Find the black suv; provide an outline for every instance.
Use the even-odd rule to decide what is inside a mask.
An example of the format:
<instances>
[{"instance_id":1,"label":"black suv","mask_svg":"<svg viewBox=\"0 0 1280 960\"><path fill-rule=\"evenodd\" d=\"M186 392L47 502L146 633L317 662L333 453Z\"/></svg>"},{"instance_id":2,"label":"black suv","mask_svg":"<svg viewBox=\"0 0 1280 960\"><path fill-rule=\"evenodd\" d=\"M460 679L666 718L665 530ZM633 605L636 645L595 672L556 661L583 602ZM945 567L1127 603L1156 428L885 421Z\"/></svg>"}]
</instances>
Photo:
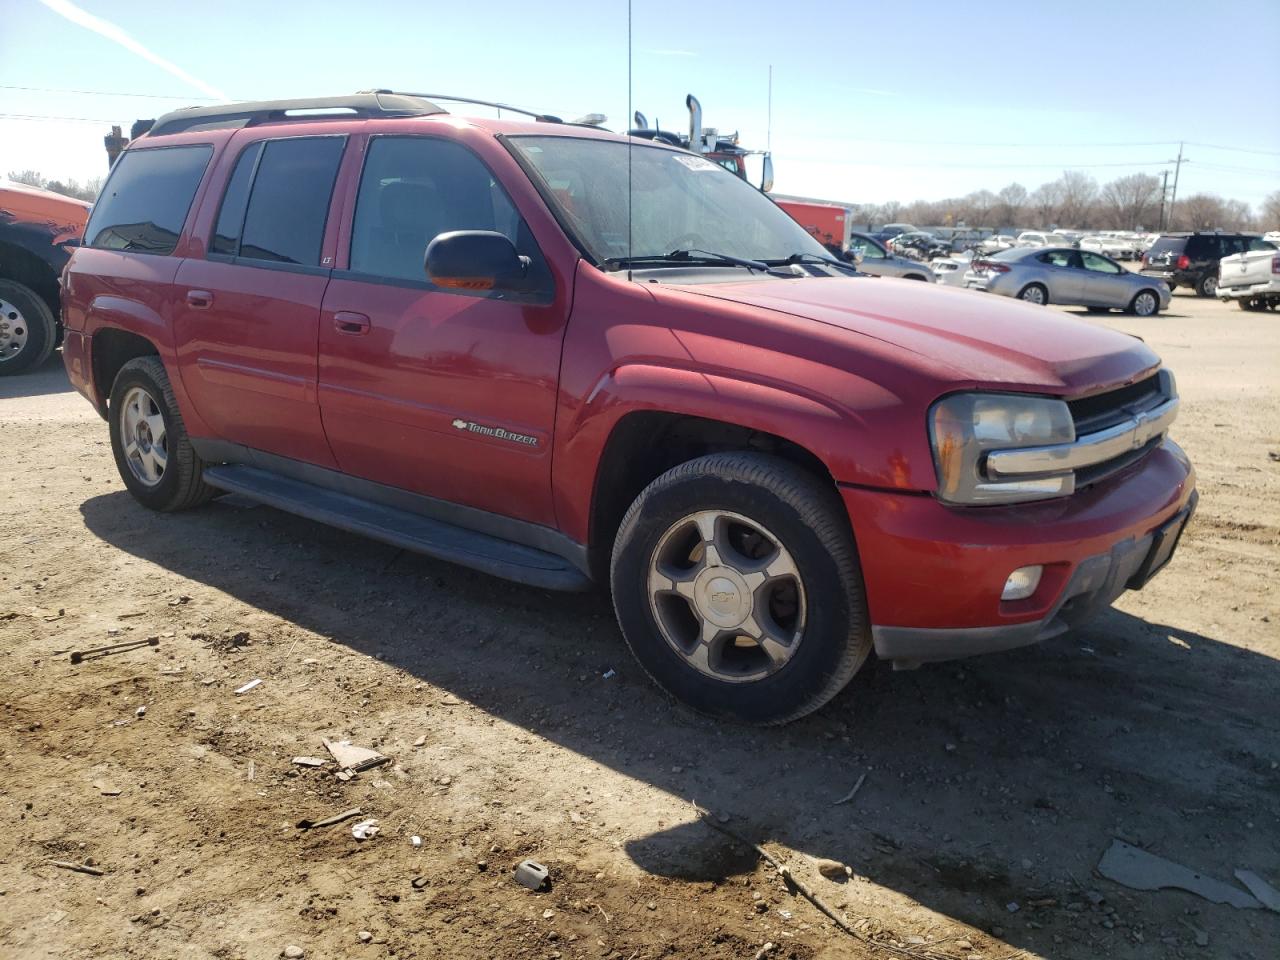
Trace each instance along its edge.
<instances>
[{"instance_id":1,"label":"black suv","mask_svg":"<svg viewBox=\"0 0 1280 960\"><path fill-rule=\"evenodd\" d=\"M1184 232L1161 234L1142 259L1141 274L1165 281L1171 290L1179 286L1191 286L1201 297L1213 297L1217 290L1220 260L1224 257L1249 250L1268 248L1274 246L1256 234Z\"/></svg>"}]
</instances>

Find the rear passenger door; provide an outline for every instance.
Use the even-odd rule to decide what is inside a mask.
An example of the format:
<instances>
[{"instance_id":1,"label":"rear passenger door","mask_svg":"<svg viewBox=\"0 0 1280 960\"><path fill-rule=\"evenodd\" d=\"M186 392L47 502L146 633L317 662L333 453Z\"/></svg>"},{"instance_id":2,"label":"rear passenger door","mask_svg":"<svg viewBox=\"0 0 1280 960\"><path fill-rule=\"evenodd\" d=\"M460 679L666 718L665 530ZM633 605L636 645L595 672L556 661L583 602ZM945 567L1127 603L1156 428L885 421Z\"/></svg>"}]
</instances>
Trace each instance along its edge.
<instances>
[{"instance_id":1,"label":"rear passenger door","mask_svg":"<svg viewBox=\"0 0 1280 960\"><path fill-rule=\"evenodd\" d=\"M543 255L505 191L475 152L451 140L430 136L380 135L368 139L352 218L349 254L343 250L324 300L320 330L319 399L326 433L342 470L356 476L528 522L553 526L550 463L561 345L567 318L567 291L557 291ZM535 290L520 294L436 288L424 271L425 246L441 232L472 229L495 230L511 238L519 254L530 257Z\"/></svg>"},{"instance_id":2,"label":"rear passenger door","mask_svg":"<svg viewBox=\"0 0 1280 960\"><path fill-rule=\"evenodd\" d=\"M320 307L332 264L322 263L322 249L336 175L347 138L340 136L300 136L277 139L260 139L241 144L223 194L205 259L184 260L175 281L175 336L183 382L196 410L221 439L316 465L335 465L322 427L316 392L317 340Z\"/></svg>"}]
</instances>

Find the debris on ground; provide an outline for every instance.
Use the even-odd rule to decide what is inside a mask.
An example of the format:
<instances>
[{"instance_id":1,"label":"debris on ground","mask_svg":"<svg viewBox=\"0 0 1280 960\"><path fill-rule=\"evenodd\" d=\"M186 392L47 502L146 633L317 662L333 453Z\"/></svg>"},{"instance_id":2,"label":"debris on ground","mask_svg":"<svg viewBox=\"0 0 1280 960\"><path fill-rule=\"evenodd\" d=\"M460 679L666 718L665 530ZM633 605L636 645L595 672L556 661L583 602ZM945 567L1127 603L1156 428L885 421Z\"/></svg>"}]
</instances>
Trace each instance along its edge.
<instances>
[{"instance_id":1,"label":"debris on ground","mask_svg":"<svg viewBox=\"0 0 1280 960\"><path fill-rule=\"evenodd\" d=\"M866 779L867 774L863 773L858 779L851 790L844 796L836 801L831 805L840 805L848 802L853 799L861 788Z\"/></svg>"},{"instance_id":2,"label":"debris on ground","mask_svg":"<svg viewBox=\"0 0 1280 960\"><path fill-rule=\"evenodd\" d=\"M1256 899L1265 907L1275 912L1280 912L1280 892L1263 878L1252 871L1238 868L1234 873L1235 877L1246 886Z\"/></svg>"},{"instance_id":3,"label":"debris on ground","mask_svg":"<svg viewBox=\"0 0 1280 960\"><path fill-rule=\"evenodd\" d=\"M826 878L842 883L852 876L852 868L838 861L825 858L814 858L814 863L819 873Z\"/></svg>"},{"instance_id":4,"label":"debris on ground","mask_svg":"<svg viewBox=\"0 0 1280 960\"><path fill-rule=\"evenodd\" d=\"M363 812L360 808L352 808L329 817L320 820L314 821L304 819L297 823L297 828L306 830L311 829L334 825L357 816L361 816Z\"/></svg>"},{"instance_id":5,"label":"debris on ground","mask_svg":"<svg viewBox=\"0 0 1280 960\"><path fill-rule=\"evenodd\" d=\"M321 767L328 763L328 760L319 757L305 756L298 756L293 758L291 762L296 765L311 767Z\"/></svg>"},{"instance_id":6,"label":"debris on ground","mask_svg":"<svg viewBox=\"0 0 1280 960\"><path fill-rule=\"evenodd\" d=\"M1212 902L1228 904L1238 909L1262 909L1262 904L1250 894L1225 882L1198 873L1185 866L1149 853L1118 839L1114 839L1099 861L1097 870L1100 875L1128 887L1139 890L1180 889L1196 894Z\"/></svg>"},{"instance_id":7,"label":"debris on ground","mask_svg":"<svg viewBox=\"0 0 1280 960\"><path fill-rule=\"evenodd\" d=\"M352 834L354 838L361 841L373 838L379 833L380 828L378 819L370 818L354 825L352 829Z\"/></svg>"},{"instance_id":8,"label":"debris on ground","mask_svg":"<svg viewBox=\"0 0 1280 960\"><path fill-rule=\"evenodd\" d=\"M364 930L362 930L357 933L357 938L363 943L368 943L374 938L371 932Z\"/></svg>"},{"instance_id":9,"label":"debris on ground","mask_svg":"<svg viewBox=\"0 0 1280 960\"><path fill-rule=\"evenodd\" d=\"M95 876L103 876L105 871L91 864L85 863L77 863L69 861L51 859L44 861L48 864L63 869Z\"/></svg>"},{"instance_id":10,"label":"debris on ground","mask_svg":"<svg viewBox=\"0 0 1280 960\"><path fill-rule=\"evenodd\" d=\"M305 955L304 949L295 945L291 944L285 947L280 955L288 960L301 960Z\"/></svg>"},{"instance_id":11,"label":"debris on ground","mask_svg":"<svg viewBox=\"0 0 1280 960\"><path fill-rule=\"evenodd\" d=\"M602 675L602 679L607 680L611 679L616 676L616 672L614 669L610 669Z\"/></svg>"},{"instance_id":12,"label":"debris on ground","mask_svg":"<svg viewBox=\"0 0 1280 960\"><path fill-rule=\"evenodd\" d=\"M321 741L336 761L341 773L353 774L389 762L390 758L370 749L353 745L348 741L330 741L326 739Z\"/></svg>"},{"instance_id":13,"label":"debris on ground","mask_svg":"<svg viewBox=\"0 0 1280 960\"><path fill-rule=\"evenodd\" d=\"M143 639L131 640L83 650L71 651L69 659L72 664L80 664L87 658L97 659L114 653L123 652L147 646L155 647L159 645L159 636L154 636Z\"/></svg>"},{"instance_id":14,"label":"debris on ground","mask_svg":"<svg viewBox=\"0 0 1280 960\"><path fill-rule=\"evenodd\" d=\"M421 837L417 835L412 835L410 839L411 846L417 848L421 847L423 842Z\"/></svg>"},{"instance_id":15,"label":"debris on ground","mask_svg":"<svg viewBox=\"0 0 1280 960\"><path fill-rule=\"evenodd\" d=\"M99 791L100 795L112 797L119 796L122 791L118 786L105 781L94 781L93 787Z\"/></svg>"},{"instance_id":16,"label":"debris on ground","mask_svg":"<svg viewBox=\"0 0 1280 960\"><path fill-rule=\"evenodd\" d=\"M539 891L544 889L549 879L549 872L547 867L530 859L526 859L516 866L514 873L514 877L517 882L531 890Z\"/></svg>"},{"instance_id":17,"label":"debris on ground","mask_svg":"<svg viewBox=\"0 0 1280 960\"><path fill-rule=\"evenodd\" d=\"M259 678L255 678L233 691L235 695L240 695L252 690L259 685L263 681Z\"/></svg>"}]
</instances>

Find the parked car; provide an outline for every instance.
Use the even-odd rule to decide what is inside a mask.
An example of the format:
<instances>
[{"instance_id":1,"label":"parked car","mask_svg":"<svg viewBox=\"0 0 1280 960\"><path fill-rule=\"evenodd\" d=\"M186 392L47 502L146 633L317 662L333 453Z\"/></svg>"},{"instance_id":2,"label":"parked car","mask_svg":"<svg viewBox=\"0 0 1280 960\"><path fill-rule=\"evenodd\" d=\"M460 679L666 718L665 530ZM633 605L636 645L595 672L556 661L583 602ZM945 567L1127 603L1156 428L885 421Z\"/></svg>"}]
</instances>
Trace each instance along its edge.
<instances>
[{"instance_id":1,"label":"parked car","mask_svg":"<svg viewBox=\"0 0 1280 960\"><path fill-rule=\"evenodd\" d=\"M1220 262L1217 294L1224 302L1234 300L1243 310L1280 309L1280 251L1272 244L1263 239L1252 239L1248 251L1226 257Z\"/></svg>"},{"instance_id":2,"label":"parked car","mask_svg":"<svg viewBox=\"0 0 1280 960\"><path fill-rule=\"evenodd\" d=\"M1017 239L1009 235L997 234L986 238L977 245L977 250L981 253L986 254L999 252L999 251L1013 248L1017 243Z\"/></svg>"},{"instance_id":3,"label":"parked car","mask_svg":"<svg viewBox=\"0 0 1280 960\"><path fill-rule=\"evenodd\" d=\"M0 183L0 376L20 373L42 364L62 340L58 277L68 258L67 242L80 239L91 206L83 202L39 188L4 181Z\"/></svg>"},{"instance_id":4,"label":"parked car","mask_svg":"<svg viewBox=\"0 0 1280 960\"><path fill-rule=\"evenodd\" d=\"M1262 235L1262 239L1275 245L1280 248L1280 231L1270 231Z\"/></svg>"},{"instance_id":5,"label":"parked car","mask_svg":"<svg viewBox=\"0 0 1280 960\"><path fill-rule=\"evenodd\" d=\"M850 236L848 250L849 254L854 257L860 271L873 276L888 276L920 281L933 282L936 276L930 266L914 260L898 256L868 235L854 232Z\"/></svg>"},{"instance_id":6,"label":"parked car","mask_svg":"<svg viewBox=\"0 0 1280 960\"><path fill-rule=\"evenodd\" d=\"M1257 234L1207 232L1161 234L1142 259L1141 272L1144 276L1165 281L1171 290L1181 286L1191 286L1200 297L1216 296L1219 276L1219 265L1222 258L1246 251L1254 240L1265 242Z\"/></svg>"},{"instance_id":7,"label":"parked car","mask_svg":"<svg viewBox=\"0 0 1280 960\"><path fill-rule=\"evenodd\" d=\"M944 256L951 252L950 244L922 231L900 234L889 241L889 246L895 253L926 262L936 256Z\"/></svg>"},{"instance_id":8,"label":"parked car","mask_svg":"<svg viewBox=\"0 0 1280 960\"><path fill-rule=\"evenodd\" d=\"M1093 310L1122 309L1140 316L1153 316L1168 305L1171 293L1165 285L1127 271L1117 263L1096 253L1068 248L1017 248L974 261L965 278L965 286L1038 304L1083 305Z\"/></svg>"},{"instance_id":9,"label":"parked car","mask_svg":"<svg viewBox=\"0 0 1280 960\"><path fill-rule=\"evenodd\" d=\"M929 265L935 276L935 280L938 284L961 287L965 285L965 275L972 261L968 257L955 256L934 259Z\"/></svg>"},{"instance_id":10,"label":"parked car","mask_svg":"<svg viewBox=\"0 0 1280 960\"><path fill-rule=\"evenodd\" d=\"M1095 235L1085 237L1078 242L1079 249L1100 253L1108 257L1118 260L1134 260L1137 254L1134 242L1119 237Z\"/></svg>"},{"instance_id":11,"label":"parked car","mask_svg":"<svg viewBox=\"0 0 1280 960\"><path fill-rule=\"evenodd\" d=\"M1015 248L1027 248L1051 246L1054 242L1049 233L1034 231L1024 231L1018 234L1015 243Z\"/></svg>"},{"instance_id":12,"label":"parked car","mask_svg":"<svg viewBox=\"0 0 1280 960\"><path fill-rule=\"evenodd\" d=\"M226 490L396 545L541 588L573 590L608 583L623 635L646 672L676 697L713 716L780 724L816 709L846 685L873 650L902 667L1038 642L1107 607L1123 590L1141 588L1169 559L1196 501L1193 466L1167 435L1179 407L1173 377L1140 339L1020 304L864 277L837 260L758 190L718 164L675 147L568 124L454 117L426 98L382 92L350 97L187 108L164 116L123 151L64 274L65 363L73 385L104 415L120 477L138 503L160 512L191 508Z\"/></svg>"}]
</instances>

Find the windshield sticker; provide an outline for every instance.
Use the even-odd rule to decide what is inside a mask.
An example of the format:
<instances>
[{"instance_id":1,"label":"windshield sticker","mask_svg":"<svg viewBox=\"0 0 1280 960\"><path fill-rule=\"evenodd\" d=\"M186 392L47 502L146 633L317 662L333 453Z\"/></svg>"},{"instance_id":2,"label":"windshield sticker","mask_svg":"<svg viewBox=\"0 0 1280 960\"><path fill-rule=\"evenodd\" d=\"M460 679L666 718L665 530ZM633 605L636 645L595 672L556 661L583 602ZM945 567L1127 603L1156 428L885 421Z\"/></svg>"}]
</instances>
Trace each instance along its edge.
<instances>
[{"instance_id":1,"label":"windshield sticker","mask_svg":"<svg viewBox=\"0 0 1280 960\"><path fill-rule=\"evenodd\" d=\"M695 156L683 156L677 155L672 158L679 163L694 171L705 171L717 169L717 165L703 158Z\"/></svg>"}]
</instances>

